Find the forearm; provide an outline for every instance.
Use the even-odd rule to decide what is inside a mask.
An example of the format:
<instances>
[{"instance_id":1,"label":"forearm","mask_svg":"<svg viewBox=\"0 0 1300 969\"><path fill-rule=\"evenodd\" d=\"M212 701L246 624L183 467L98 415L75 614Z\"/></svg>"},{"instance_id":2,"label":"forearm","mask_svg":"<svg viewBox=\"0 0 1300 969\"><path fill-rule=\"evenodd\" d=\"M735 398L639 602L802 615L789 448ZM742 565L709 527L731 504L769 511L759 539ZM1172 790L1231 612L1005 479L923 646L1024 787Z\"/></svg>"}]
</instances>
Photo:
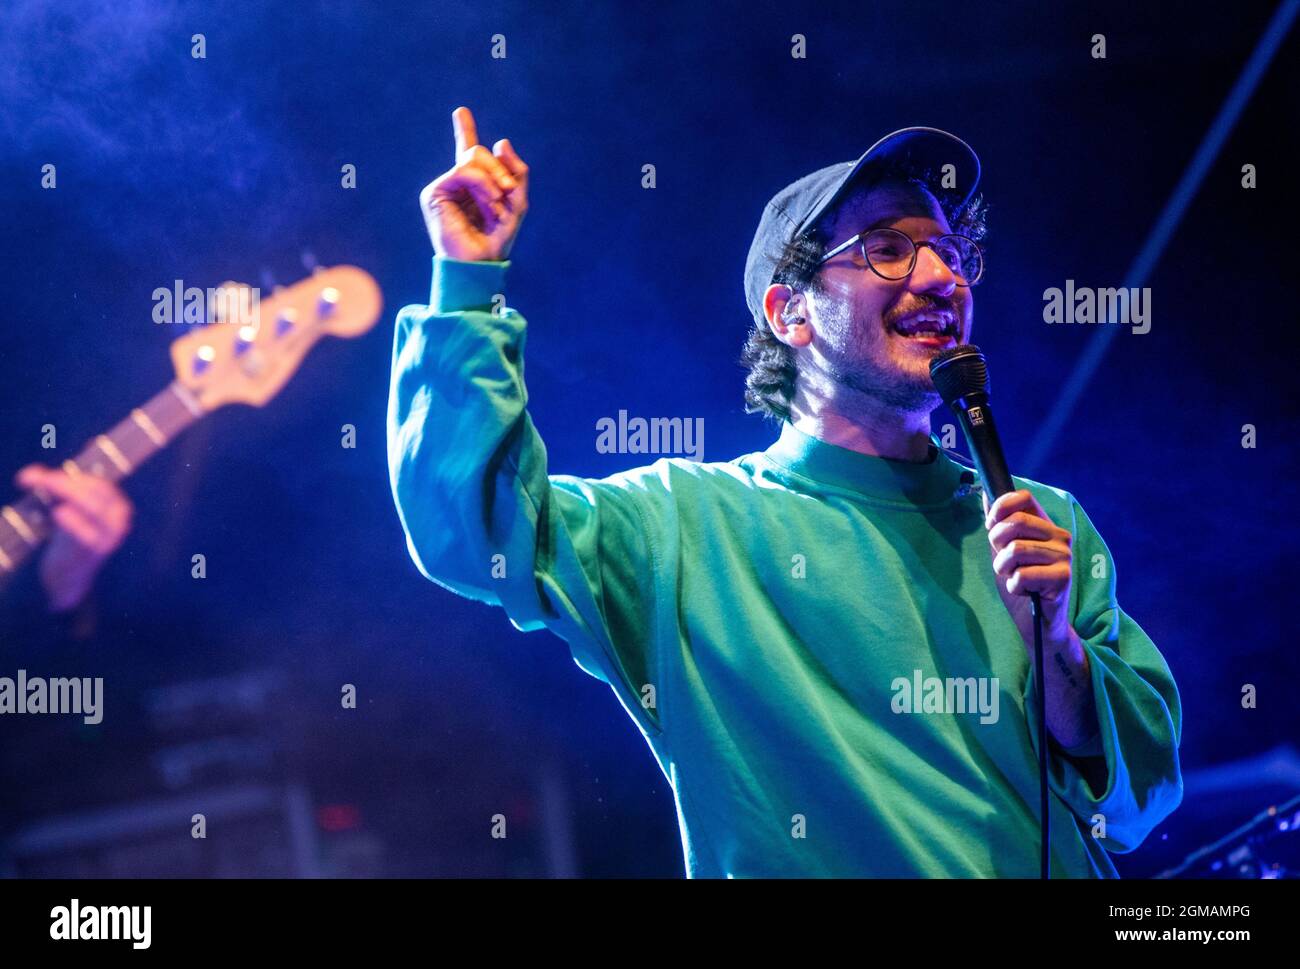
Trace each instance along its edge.
<instances>
[{"instance_id":1,"label":"forearm","mask_svg":"<svg viewBox=\"0 0 1300 969\"><path fill-rule=\"evenodd\" d=\"M523 496L502 493L502 486L513 493L520 449L530 443L517 427L524 418L524 392L520 362L524 323L517 314L495 315L488 308L504 274L504 264L451 263L439 260L429 307L406 307L399 316L395 338L388 418L389 465L393 493L415 561L429 577L486 589L494 553L501 552L500 537L492 534L492 515Z\"/></svg>"},{"instance_id":2,"label":"forearm","mask_svg":"<svg viewBox=\"0 0 1300 969\"><path fill-rule=\"evenodd\" d=\"M526 321L514 308L493 312L506 263L471 262L437 257L430 305L407 307L398 315L388 413L388 456L392 490L412 558L425 576L462 595L503 607L520 631L548 628L567 641L581 667L611 684L646 730L658 730L656 715L640 706L640 688L651 680L648 636L654 604L644 578L654 572L642 511L627 484L548 474L546 447L528 415L523 363Z\"/></svg>"},{"instance_id":3,"label":"forearm","mask_svg":"<svg viewBox=\"0 0 1300 969\"><path fill-rule=\"evenodd\" d=\"M1080 746L1097 735L1099 728L1096 711L1096 698L1093 690L1088 656L1077 633L1070 627L1065 642L1044 642L1044 669L1047 703L1046 717L1048 730L1059 746L1069 749Z\"/></svg>"}]
</instances>

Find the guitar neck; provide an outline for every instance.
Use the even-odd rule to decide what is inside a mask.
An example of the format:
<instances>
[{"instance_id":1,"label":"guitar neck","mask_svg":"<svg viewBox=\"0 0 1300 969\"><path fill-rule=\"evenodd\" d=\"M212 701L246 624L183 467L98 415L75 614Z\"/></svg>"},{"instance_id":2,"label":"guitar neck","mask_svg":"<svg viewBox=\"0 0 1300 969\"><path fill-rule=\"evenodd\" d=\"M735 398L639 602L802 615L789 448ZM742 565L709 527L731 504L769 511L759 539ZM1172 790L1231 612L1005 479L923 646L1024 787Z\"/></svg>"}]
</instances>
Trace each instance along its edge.
<instances>
[{"instance_id":1,"label":"guitar neck","mask_svg":"<svg viewBox=\"0 0 1300 969\"><path fill-rule=\"evenodd\" d=\"M90 441L76 457L64 462L63 469L70 474L90 474L114 482L124 479L206 412L191 392L178 382L174 382L108 431ZM29 494L0 510L0 585L20 568L53 531L49 503L40 494Z\"/></svg>"}]
</instances>

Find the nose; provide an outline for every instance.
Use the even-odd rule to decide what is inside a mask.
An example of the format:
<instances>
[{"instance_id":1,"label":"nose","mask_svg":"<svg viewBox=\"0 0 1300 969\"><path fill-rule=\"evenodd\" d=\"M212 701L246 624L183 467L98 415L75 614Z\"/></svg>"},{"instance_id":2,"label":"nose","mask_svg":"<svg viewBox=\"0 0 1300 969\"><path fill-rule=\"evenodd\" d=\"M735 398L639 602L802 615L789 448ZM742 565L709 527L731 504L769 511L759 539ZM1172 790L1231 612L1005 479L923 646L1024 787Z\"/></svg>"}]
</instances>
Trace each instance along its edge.
<instances>
[{"instance_id":1,"label":"nose","mask_svg":"<svg viewBox=\"0 0 1300 969\"><path fill-rule=\"evenodd\" d=\"M934 292L946 296L951 295L957 286L956 276L931 246L918 246L917 251L916 264L909 280L909 289L915 292Z\"/></svg>"}]
</instances>

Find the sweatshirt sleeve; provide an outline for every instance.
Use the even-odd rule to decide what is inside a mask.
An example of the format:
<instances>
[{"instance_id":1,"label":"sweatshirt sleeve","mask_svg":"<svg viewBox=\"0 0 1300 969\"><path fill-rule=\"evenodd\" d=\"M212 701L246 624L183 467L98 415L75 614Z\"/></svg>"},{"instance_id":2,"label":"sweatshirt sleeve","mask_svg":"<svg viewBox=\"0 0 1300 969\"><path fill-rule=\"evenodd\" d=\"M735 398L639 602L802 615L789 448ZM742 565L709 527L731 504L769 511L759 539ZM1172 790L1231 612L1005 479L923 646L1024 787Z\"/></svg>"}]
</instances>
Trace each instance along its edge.
<instances>
[{"instance_id":1,"label":"sweatshirt sleeve","mask_svg":"<svg viewBox=\"0 0 1300 969\"><path fill-rule=\"evenodd\" d=\"M1166 661L1142 628L1117 605L1115 567L1110 551L1078 502L1071 497L1074 562L1072 623L1088 656L1099 730L1097 735L1075 748L1061 748L1049 737L1049 786L1090 830L1097 830L1097 816L1104 818L1105 836L1097 839L1110 852L1123 853L1136 849L1149 833L1181 803L1183 790L1178 750L1181 738L1181 706L1178 690ZM1037 722L1037 689L1031 674L1025 697L1031 725ZM1031 741L1037 754L1037 730L1030 728Z\"/></svg>"},{"instance_id":2,"label":"sweatshirt sleeve","mask_svg":"<svg viewBox=\"0 0 1300 969\"><path fill-rule=\"evenodd\" d=\"M503 607L514 625L523 632L547 627L569 643L575 661L590 674L610 684L628 712L650 733L659 729L652 705L643 703L643 686L654 681L652 648L652 548L631 482L547 475L547 452L526 408L523 355L527 322L516 310L504 306L503 290L508 261L470 262L435 256L430 305L403 307L396 321L387 422L390 483L412 560L427 578L463 596Z\"/></svg>"}]
</instances>

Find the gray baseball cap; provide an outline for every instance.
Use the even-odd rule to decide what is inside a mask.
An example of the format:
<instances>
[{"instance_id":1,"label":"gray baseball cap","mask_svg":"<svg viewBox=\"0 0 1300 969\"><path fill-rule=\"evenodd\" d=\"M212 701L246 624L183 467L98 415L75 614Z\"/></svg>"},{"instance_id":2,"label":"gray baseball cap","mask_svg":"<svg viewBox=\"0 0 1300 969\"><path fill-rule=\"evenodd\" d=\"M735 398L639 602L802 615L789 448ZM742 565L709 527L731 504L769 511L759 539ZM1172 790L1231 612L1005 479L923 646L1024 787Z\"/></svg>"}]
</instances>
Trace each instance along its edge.
<instances>
[{"instance_id":1,"label":"gray baseball cap","mask_svg":"<svg viewBox=\"0 0 1300 969\"><path fill-rule=\"evenodd\" d=\"M930 127L912 127L893 132L877 141L859 159L835 164L807 175L779 191L766 205L747 257L744 276L746 299L756 324L763 324L763 297L784 247L794 236L815 226L860 184L870 184L873 175L886 166L901 166L904 171L913 170L926 178L926 183L951 223L962 211L976 192L981 169L977 155L965 142L950 133ZM949 188L942 185L942 167L951 164L955 169L955 184Z\"/></svg>"}]
</instances>

